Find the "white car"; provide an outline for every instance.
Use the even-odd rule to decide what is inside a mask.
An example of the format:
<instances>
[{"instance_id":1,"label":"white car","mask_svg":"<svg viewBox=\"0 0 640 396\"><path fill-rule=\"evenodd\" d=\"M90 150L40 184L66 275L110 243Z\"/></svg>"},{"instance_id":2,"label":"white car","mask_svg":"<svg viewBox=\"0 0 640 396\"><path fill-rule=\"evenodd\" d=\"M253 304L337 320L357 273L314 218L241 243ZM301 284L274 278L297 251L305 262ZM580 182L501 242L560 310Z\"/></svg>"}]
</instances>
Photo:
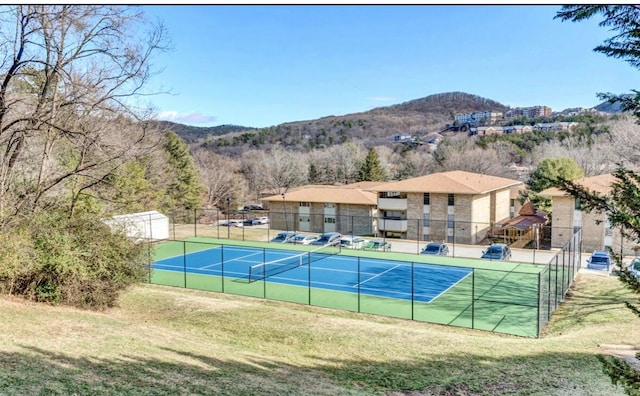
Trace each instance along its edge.
<instances>
[{"instance_id":1,"label":"white car","mask_svg":"<svg viewBox=\"0 0 640 396\"><path fill-rule=\"evenodd\" d=\"M243 220L239 219L229 219L226 225L230 227L243 227L244 223Z\"/></svg>"},{"instance_id":2,"label":"white car","mask_svg":"<svg viewBox=\"0 0 640 396\"><path fill-rule=\"evenodd\" d=\"M353 249L359 249L363 248L367 241L363 238L358 236L346 235L340 239L340 246L343 247Z\"/></svg>"},{"instance_id":3,"label":"white car","mask_svg":"<svg viewBox=\"0 0 640 396\"><path fill-rule=\"evenodd\" d=\"M258 217L257 219L260 225L261 224L268 224L269 222L269 218L265 216L261 217Z\"/></svg>"},{"instance_id":4,"label":"white car","mask_svg":"<svg viewBox=\"0 0 640 396\"><path fill-rule=\"evenodd\" d=\"M310 243L318 239L318 236L311 235L307 234L298 234L286 241L284 242L289 243L307 245L312 244Z\"/></svg>"}]
</instances>

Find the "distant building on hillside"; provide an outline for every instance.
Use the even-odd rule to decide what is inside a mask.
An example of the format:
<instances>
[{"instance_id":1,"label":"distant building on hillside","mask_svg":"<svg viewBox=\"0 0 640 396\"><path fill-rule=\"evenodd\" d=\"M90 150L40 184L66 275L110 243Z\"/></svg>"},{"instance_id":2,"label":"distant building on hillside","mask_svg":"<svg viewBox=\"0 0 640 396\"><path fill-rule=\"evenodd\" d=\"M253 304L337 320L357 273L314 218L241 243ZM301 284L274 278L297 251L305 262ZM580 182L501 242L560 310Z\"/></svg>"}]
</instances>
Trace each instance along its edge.
<instances>
[{"instance_id":1,"label":"distant building on hillside","mask_svg":"<svg viewBox=\"0 0 640 396\"><path fill-rule=\"evenodd\" d=\"M459 124L463 124L478 125L481 120L487 120L487 122L491 124L503 118L503 112L485 111L475 112L455 115L454 120Z\"/></svg>"},{"instance_id":2,"label":"distant building on hillside","mask_svg":"<svg viewBox=\"0 0 640 396\"><path fill-rule=\"evenodd\" d=\"M523 117L522 116L531 118L538 117L550 117L552 113L552 109L547 106L531 106L533 107L516 108L508 110L505 114L505 118Z\"/></svg>"}]
</instances>

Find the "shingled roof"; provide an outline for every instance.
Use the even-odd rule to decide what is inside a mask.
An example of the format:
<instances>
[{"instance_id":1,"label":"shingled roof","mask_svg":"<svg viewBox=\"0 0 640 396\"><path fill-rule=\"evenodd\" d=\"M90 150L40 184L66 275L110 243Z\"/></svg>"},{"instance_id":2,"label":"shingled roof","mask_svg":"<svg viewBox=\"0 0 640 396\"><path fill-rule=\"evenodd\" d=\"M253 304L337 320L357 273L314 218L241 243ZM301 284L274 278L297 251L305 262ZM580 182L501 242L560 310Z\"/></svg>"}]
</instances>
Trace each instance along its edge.
<instances>
[{"instance_id":1,"label":"shingled roof","mask_svg":"<svg viewBox=\"0 0 640 396\"><path fill-rule=\"evenodd\" d=\"M395 191L402 192L450 193L455 194L485 194L490 192L525 184L517 180L475 173L463 171L448 171L404 180L397 182L388 183L377 187L373 187L372 190L383 192Z\"/></svg>"},{"instance_id":2,"label":"shingled roof","mask_svg":"<svg viewBox=\"0 0 640 396\"><path fill-rule=\"evenodd\" d=\"M574 183L588 189L590 191L605 195L611 191L612 185L617 179L611 174L603 174L605 175L594 176L573 180ZM552 187L544 190L538 194L542 196L554 197L571 196L568 193L556 187Z\"/></svg>"},{"instance_id":3,"label":"shingled roof","mask_svg":"<svg viewBox=\"0 0 640 396\"><path fill-rule=\"evenodd\" d=\"M377 205L377 193L368 191L357 188L346 186L312 186L298 189L285 193L284 198L280 194L267 197L260 199L264 201L307 202L326 203L351 204L358 205Z\"/></svg>"}]
</instances>

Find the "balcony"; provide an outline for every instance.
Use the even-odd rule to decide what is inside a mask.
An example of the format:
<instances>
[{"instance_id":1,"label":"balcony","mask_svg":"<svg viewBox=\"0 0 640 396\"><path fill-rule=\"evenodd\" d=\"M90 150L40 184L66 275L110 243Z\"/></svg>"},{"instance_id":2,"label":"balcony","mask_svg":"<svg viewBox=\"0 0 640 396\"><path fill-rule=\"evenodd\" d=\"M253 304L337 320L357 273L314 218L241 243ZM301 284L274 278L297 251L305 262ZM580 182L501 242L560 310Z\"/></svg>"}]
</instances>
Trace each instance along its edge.
<instances>
[{"instance_id":1,"label":"balcony","mask_svg":"<svg viewBox=\"0 0 640 396\"><path fill-rule=\"evenodd\" d=\"M396 210L405 211L408 209L407 198L378 198L378 210Z\"/></svg>"},{"instance_id":2,"label":"balcony","mask_svg":"<svg viewBox=\"0 0 640 396\"><path fill-rule=\"evenodd\" d=\"M383 218L380 218L378 222L379 230L383 231L387 231L406 232L407 230L408 221L405 219Z\"/></svg>"}]
</instances>

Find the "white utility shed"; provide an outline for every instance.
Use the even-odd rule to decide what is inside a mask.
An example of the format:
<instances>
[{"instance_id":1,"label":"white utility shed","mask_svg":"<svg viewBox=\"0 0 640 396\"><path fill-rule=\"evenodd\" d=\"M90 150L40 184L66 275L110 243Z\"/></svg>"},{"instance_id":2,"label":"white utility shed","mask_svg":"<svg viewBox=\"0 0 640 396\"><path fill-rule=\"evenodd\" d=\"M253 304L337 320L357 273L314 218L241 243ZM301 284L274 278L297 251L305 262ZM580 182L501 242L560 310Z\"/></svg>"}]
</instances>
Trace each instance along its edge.
<instances>
[{"instance_id":1,"label":"white utility shed","mask_svg":"<svg viewBox=\"0 0 640 396\"><path fill-rule=\"evenodd\" d=\"M154 240L162 240L169 239L169 218L165 215L157 211L142 212L127 214L113 216L112 218L105 221L113 230L123 230L128 237L137 239Z\"/></svg>"}]
</instances>

